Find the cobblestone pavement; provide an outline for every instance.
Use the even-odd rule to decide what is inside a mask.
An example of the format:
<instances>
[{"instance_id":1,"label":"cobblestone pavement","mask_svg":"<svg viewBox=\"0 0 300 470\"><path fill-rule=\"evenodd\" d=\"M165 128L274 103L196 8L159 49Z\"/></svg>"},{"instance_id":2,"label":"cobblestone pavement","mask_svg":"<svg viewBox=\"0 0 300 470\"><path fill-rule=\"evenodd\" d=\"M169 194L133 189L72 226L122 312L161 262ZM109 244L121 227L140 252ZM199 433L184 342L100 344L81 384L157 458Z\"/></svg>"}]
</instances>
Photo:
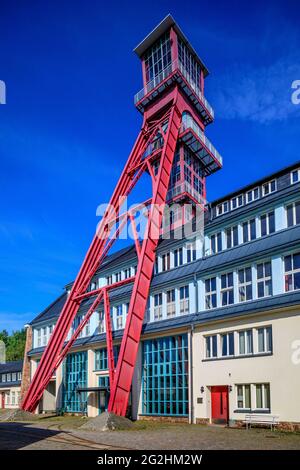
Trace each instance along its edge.
<instances>
[{"instance_id":1,"label":"cobblestone pavement","mask_svg":"<svg viewBox=\"0 0 300 470\"><path fill-rule=\"evenodd\" d=\"M41 420L37 423L0 423L0 449L45 449L62 450L66 449L75 450L125 449L157 450L161 449L198 450L221 449L232 449L251 450L255 449L266 450L278 449L285 450L300 449L300 433L288 433L263 429L234 429L197 425L181 425L138 422L133 430L127 431L116 431L100 432L81 430L78 425L83 423L77 420L70 420L62 418L58 421L46 420Z\"/></svg>"}]
</instances>

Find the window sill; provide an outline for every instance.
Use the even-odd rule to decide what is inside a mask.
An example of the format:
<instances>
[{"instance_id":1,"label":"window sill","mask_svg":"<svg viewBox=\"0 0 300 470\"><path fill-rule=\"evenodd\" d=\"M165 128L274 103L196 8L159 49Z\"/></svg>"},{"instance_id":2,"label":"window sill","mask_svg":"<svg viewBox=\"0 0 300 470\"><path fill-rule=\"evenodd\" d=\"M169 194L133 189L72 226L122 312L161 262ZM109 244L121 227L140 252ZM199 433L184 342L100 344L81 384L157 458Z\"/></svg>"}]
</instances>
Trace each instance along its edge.
<instances>
[{"instance_id":1,"label":"window sill","mask_svg":"<svg viewBox=\"0 0 300 470\"><path fill-rule=\"evenodd\" d=\"M269 356L273 355L273 354L272 350L271 352L262 353L252 354L243 355L227 356L216 357L212 358L208 358L202 359L202 362L210 362L223 360L236 359L256 358L261 357Z\"/></svg>"}]
</instances>

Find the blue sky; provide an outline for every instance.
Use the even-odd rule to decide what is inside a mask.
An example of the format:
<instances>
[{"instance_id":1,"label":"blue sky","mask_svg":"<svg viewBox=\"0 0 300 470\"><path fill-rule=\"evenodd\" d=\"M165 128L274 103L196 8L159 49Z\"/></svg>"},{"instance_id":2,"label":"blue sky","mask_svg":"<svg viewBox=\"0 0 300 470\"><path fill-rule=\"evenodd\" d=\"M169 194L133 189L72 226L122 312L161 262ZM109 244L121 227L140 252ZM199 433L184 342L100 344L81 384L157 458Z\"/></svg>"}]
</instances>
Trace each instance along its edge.
<instances>
[{"instance_id":1,"label":"blue sky","mask_svg":"<svg viewBox=\"0 0 300 470\"><path fill-rule=\"evenodd\" d=\"M133 106L133 96L142 86L139 60L131 51L137 44L169 11L173 15L211 72L205 83L205 95L215 110L216 121L207 129L207 134L224 158L224 168L208 180L208 200L213 199L299 159L300 106L291 105L291 82L300 78L300 54L299 1L287 1L193 1L109 2L73 0L20 2L13 0L0 6L0 79L5 81L7 88L7 105L0 105L0 215L0 328L15 329L29 321L62 292L62 287L75 277L98 222L96 207L109 198L138 132L142 118Z\"/></svg>"}]
</instances>

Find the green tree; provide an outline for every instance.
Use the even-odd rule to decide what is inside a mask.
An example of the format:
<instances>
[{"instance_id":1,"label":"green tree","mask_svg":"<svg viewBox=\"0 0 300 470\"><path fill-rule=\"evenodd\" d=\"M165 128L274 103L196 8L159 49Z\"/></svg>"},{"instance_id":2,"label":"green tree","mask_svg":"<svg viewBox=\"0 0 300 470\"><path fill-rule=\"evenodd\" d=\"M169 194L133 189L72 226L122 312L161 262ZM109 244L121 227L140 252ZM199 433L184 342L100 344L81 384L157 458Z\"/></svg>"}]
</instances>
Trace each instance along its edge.
<instances>
[{"instance_id":1,"label":"green tree","mask_svg":"<svg viewBox=\"0 0 300 470\"><path fill-rule=\"evenodd\" d=\"M18 360L23 359L24 355L25 346L26 338L26 333L25 329L17 331L13 331L10 336L6 330L0 331L0 339L5 343L6 347L6 361L14 361Z\"/></svg>"}]
</instances>

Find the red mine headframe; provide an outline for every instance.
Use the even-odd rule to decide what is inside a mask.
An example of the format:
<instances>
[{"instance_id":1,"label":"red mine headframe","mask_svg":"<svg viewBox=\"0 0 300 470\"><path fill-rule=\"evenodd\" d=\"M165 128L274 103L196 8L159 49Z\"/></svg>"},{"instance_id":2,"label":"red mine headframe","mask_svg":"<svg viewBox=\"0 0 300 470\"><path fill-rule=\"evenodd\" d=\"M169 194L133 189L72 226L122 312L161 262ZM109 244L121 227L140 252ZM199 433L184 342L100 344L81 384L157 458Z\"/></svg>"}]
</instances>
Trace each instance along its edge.
<instances>
[{"instance_id":1,"label":"red mine headframe","mask_svg":"<svg viewBox=\"0 0 300 470\"><path fill-rule=\"evenodd\" d=\"M108 410L122 416L126 414L128 401L154 265L157 247L160 235L165 204L174 201L181 203L182 211L176 222L172 222L172 228L185 223L188 216L185 212L183 202L187 201L195 207L204 205L206 193L205 177L222 167L221 157L204 134L205 126L213 121L213 111L204 96L204 80L208 71L172 17L168 15L135 49L142 62L144 88L135 96L135 105L144 116L141 130L112 196L107 210L103 217L77 276L22 404L23 410L34 411L53 373L63 360L86 323L100 303L104 302L110 386L110 396ZM92 291L87 291L92 279L104 260L115 239L129 221L132 225L138 260L136 276ZM133 284L128 313L116 369L114 363L109 298L109 291L128 283ZM120 214L122 202L130 193L141 176L146 171L152 179L152 198L148 202L148 218L144 236L140 242L137 236L135 222L136 209ZM93 303L69 341L67 337L82 301L92 297ZM118 225L112 237L111 231L117 220Z\"/></svg>"}]
</instances>

